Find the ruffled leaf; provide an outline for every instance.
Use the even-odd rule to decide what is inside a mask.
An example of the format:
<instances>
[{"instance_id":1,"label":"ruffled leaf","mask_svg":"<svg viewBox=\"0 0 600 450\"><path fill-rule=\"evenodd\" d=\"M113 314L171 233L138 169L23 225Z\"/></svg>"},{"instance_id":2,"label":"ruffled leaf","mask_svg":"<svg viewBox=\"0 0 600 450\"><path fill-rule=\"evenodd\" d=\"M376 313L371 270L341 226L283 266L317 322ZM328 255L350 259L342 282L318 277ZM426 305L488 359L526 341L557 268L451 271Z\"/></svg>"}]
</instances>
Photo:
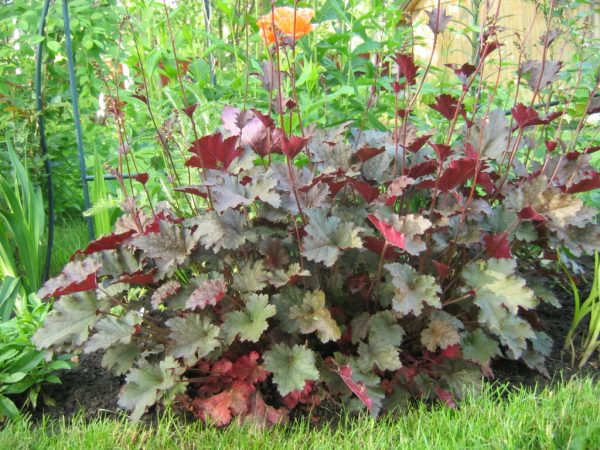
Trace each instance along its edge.
<instances>
[{"instance_id":1,"label":"ruffled leaf","mask_svg":"<svg viewBox=\"0 0 600 450\"><path fill-rule=\"evenodd\" d=\"M294 306L290 308L290 319L297 322L300 332L306 334L316 332L321 342L338 341L341 336L341 331L335 320L331 317L331 313L325 304L325 295L323 291L313 291L305 294L301 305Z\"/></svg>"},{"instance_id":2,"label":"ruffled leaf","mask_svg":"<svg viewBox=\"0 0 600 450\"><path fill-rule=\"evenodd\" d=\"M284 344L275 344L271 349L263 354L264 364L265 368L273 373L273 380L277 387L278 391L283 397L293 391L303 389L306 381L310 380L317 381L319 378L319 373L315 365L315 355L313 351L302 345L294 345L292 348Z\"/></svg>"},{"instance_id":3,"label":"ruffled leaf","mask_svg":"<svg viewBox=\"0 0 600 450\"><path fill-rule=\"evenodd\" d=\"M353 248L362 248L362 242L358 234L364 230L350 222L342 222L340 218L334 216L328 217L326 211L317 209L304 211L309 218L309 223L305 228L307 235L304 239L304 242L302 254L310 260L317 262L323 262L326 266L331 267L337 260L342 251Z\"/></svg>"},{"instance_id":4,"label":"ruffled leaf","mask_svg":"<svg viewBox=\"0 0 600 450\"><path fill-rule=\"evenodd\" d=\"M213 324L208 316L199 314L190 314L183 318L179 317L169 319L165 323L170 330L170 336L171 342L167 350L167 354L176 357L182 357L186 360L199 359L206 356L220 345L217 338L219 334L219 327Z\"/></svg>"},{"instance_id":5,"label":"ruffled leaf","mask_svg":"<svg viewBox=\"0 0 600 450\"><path fill-rule=\"evenodd\" d=\"M232 342L238 334L241 341L245 341L258 342L263 332L267 330L268 326L267 318L268 319L276 314L276 306L269 304L269 297L265 295L252 294L247 300L243 311L235 311L225 314L224 319L224 329Z\"/></svg>"},{"instance_id":6,"label":"ruffled leaf","mask_svg":"<svg viewBox=\"0 0 600 450\"><path fill-rule=\"evenodd\" d=\"M383 266L389 271L392 276L392 283L395 289L392 306L394 310L406 315L412 313L416 316L420 315L425 304L435 308L441 308L441 303L439 297L441 290L440 286L435 282L435 278L429 275L420 275L411 267L405 264L394 263Z\"/></svg>"}]
</instances>

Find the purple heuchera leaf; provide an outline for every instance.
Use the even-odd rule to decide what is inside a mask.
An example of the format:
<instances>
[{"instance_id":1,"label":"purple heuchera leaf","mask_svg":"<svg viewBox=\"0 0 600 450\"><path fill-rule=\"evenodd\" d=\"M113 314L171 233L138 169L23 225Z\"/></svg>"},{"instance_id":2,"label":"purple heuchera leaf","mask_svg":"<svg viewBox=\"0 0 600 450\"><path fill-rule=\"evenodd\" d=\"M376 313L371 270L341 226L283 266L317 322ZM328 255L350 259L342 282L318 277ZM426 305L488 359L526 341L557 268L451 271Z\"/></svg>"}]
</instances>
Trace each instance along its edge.
<instances>
[{"instance_id":1,"label":"purple heuchera leaf","mask_svg":"<svg viewBox=\"0 0 600 450\"><path fill-rule=\"evenodd\" d=\"M444 9L433 8L432 11L425 11L428 17L428 25L434 34L438 34L444 31L450 21L452 17L446 14L446 10Z\"/></svg>"},{"instance_id":2,"label":"purple heuchera leaf","mask_svg":"<svg viewBox=\"0 0 600 450\"><path fill-rule=\"evenodd\" d=\"M50 279L42 286L37 295L42 299L61 296L86 291L93 290L98 287L97 280L97 271L101 268L101 264L91 256L81 261L77 260L69 262L58 276Z\"/></svg>"}]
</instances>

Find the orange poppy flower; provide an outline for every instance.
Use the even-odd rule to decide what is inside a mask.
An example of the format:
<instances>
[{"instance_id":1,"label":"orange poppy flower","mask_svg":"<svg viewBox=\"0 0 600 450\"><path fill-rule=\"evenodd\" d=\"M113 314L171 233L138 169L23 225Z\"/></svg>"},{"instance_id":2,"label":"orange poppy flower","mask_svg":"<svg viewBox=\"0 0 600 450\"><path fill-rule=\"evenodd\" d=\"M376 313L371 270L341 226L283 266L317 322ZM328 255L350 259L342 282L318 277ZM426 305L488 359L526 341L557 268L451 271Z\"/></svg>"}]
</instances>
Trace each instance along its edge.
<instances>
[{"instance_id":1,"label":"orange poppy flower","mask_svg":"<svg viewBox=\"0 0 600 450\"><path fill-rule=\"evenodd\" d=\"M309 33L313 30L313 26L310 22L314 16L314 10L310 8L300 8L296 9L289 7L276 7L274 11L266 14L259 19L257 23L261 31L261 35L268 44L275 43L276 33L282 34L289 37L294 37L295 40ZM273 28L273 18L275 26Z\"/></svg>"}]
</instances>

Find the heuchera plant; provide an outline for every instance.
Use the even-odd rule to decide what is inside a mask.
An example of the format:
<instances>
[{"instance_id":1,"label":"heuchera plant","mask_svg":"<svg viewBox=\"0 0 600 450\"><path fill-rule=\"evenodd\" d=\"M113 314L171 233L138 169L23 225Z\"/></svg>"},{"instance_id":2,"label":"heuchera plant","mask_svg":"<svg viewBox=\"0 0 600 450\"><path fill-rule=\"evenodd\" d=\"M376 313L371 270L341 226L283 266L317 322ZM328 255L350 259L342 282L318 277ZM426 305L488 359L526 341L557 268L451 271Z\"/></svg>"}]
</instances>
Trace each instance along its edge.
<instances>
[{"instance_id":1,"label":"heuchera plant","mask_svg":"<svg viewBox=\"0 0 600 450\"><path fill-rule=\"evenodd\" d=\"M199 171L198 184L176 188L192 198L193 213L185 215L164 203L143 209L130 197L113 234L100 238L76 254L60 275L46 283L39 294L45 298L60 298L34 341L48 351L104 350L102 365L127 378L118 403L138 419L151 405L169 398L201 419L224 426L234 420L272 424L284 420L293 408L311 408L324 400L367 409L373 416L404 407L409 399L438 399L452 407L483 375L492 376L491 361L496 355L518 360L542 372L552 344L535 315L539 301L555 302L531 269L540 258L550 258L563 246L575 257L600 247L600 229L595 221L596 212L575 195L600 186L600 178L589 162L593 148L578 150L547 132L564 110L543 113L517 102L508 117L502 110L465 107L465 99L483 69L486 57L499 46L493 26L488 29L477 66L452 67L464 87L460 95L442 93L431 106L442 131L427 129L410 114L428 69L420 67L409 52L391 55L397 76L388 86L395 96L413 91L395 112L399 119L391 132L352 129L348 124L329 130L306 129L297 136L282 128L284 115L296 115L294 99L285 102L280 82L266 88L277 92L280 114L226 107L221 131L192 141L186 166ZM561 65L531 63L521 71L535 93L553 83ZM445 14L433 10L429 24L436 35L446 26ZM547 149L540 159L529 155L538 143ZM595 112L591 99L586 112Z\"/></svg>"}]
</instances>

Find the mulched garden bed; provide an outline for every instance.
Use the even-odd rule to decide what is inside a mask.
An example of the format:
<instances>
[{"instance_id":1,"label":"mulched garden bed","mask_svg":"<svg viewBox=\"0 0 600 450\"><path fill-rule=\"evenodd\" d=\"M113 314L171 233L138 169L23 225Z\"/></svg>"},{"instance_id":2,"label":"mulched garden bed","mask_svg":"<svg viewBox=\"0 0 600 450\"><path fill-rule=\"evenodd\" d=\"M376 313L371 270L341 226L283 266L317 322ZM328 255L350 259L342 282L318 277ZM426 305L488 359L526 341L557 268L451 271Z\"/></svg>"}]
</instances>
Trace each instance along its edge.
<instances>
[{"instance_id":1,"label":"mulched garden bed","mask_svg":"<svg viewBox=\"0 0 600 450\"><path fill-rule=\"evenodd\" d=\"M79 365L72 370L59 373L62 384L48 386L45 391L56 403L55 407L40 404L33 414L33 419L38 420L45 416L51 418L69 418L77 414L84 414L87 419L99 415L108 415L123 414L124 412L118 408L117 399L120 389L125 382L125 376L115 376L101 366L102 352L96 352L88 355L81 355ZM583 370L570 366L570 355L562 351L562 346L570 325L574 307L572 298L561 290L556 293L562 305L561 310L542 303L537 310L539 318L545 330L554 340L554 347L551 356L547 358L546 366L552 377L549 379L520 362L506 359L498 359L491 365L498 382L507 382L516 387L546 386L576 376L597 376L600 361L596 355Z\"/></svg>"}]
</instances>

